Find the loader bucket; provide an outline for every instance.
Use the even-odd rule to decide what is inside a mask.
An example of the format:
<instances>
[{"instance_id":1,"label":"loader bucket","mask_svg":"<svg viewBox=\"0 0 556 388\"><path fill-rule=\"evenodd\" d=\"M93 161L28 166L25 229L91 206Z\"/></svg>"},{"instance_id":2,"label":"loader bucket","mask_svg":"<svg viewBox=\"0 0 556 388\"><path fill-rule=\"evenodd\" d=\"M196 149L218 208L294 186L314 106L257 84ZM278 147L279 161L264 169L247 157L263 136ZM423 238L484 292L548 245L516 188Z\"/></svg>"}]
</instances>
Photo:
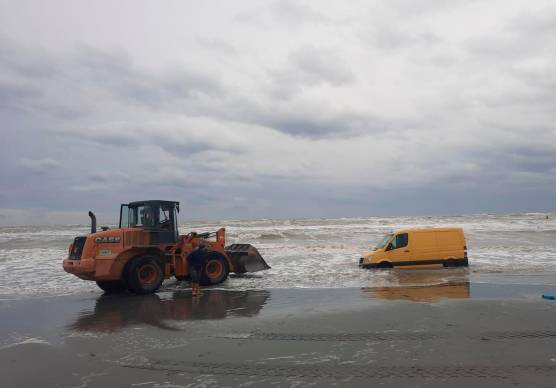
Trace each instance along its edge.
<instances>
[{"instance_id":1,"label":"loader bucket","mask_svg":"<svg viewBox=\"0 0 556 388\"><path fill-rule=\"evenodd\" d=\"M235 269L235 273L258 272L256 271L266 270L271 268L262 257L256 248L249 244L233 244L225 248L226 252L232 263Z\"/></svg>"}]
</instances>

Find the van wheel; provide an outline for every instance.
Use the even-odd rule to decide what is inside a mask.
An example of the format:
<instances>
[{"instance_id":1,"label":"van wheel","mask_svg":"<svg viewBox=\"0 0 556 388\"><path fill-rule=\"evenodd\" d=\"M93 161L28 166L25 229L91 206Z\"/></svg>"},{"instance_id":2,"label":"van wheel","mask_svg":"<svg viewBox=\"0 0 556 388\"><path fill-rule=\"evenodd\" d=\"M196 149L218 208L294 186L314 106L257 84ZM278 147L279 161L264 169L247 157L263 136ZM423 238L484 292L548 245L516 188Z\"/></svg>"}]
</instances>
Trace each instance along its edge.
<instances>
[{"instance_id":1,"label":"van wheel","mask_svg":"<svg viewBox=\"0 0 556 388\"><path fill-rule=\"evenodd\" d=\"M157 257L149 256L143 256L134 259L131 261L124 271L126 280L129 290L137 294L146 294L156 292L160 287L164 278L161 261Z\"/></svg>"},{"instance_id":2,"label":"van wheel","mask_svg":"<svg viewBox=\"0 0 556 388\"><path fill-rule=\"evenodd\" d=\"M453 259L449 259L443 262L444 267L446 267L453 268L458 266L457 262Z\"/></svg>"},{"instance_id":3,"label":"van wheel","mask_svg":"<svg viewBox=\"0 0 556 388\"><path fill-rule=\"evenodd\" d=\"M393 268L393 267L392 263L388 262L380 262L377 267L377 268L382 269L389 269Z\"/></svg>"},{"instance_id":4,"label":"van wheel","mask_svg":"<svg viewBox=\"0 0 556 388\"><path fill-rule=\"evenodd\" d=\"M125 291L126 287L125 283L121 280L117 280L115 281L98 281L96 282L99 288L101 288L104 292L108 294L111 293L120 293Z\"/></svg>"},{"instance_id":5,"label":"van wheel","mask_svg":"<svg viewBox=\"0 0 556 388\"><path fill-rule=\"evenodd\" d=\"M227 279L229 272L229 268L228 263L225 257L219 253L213 251L207 253L207 259L201 275L200 284L205 286L208 285L215 285L221 283Z\"/></svg>"}]
</instances>

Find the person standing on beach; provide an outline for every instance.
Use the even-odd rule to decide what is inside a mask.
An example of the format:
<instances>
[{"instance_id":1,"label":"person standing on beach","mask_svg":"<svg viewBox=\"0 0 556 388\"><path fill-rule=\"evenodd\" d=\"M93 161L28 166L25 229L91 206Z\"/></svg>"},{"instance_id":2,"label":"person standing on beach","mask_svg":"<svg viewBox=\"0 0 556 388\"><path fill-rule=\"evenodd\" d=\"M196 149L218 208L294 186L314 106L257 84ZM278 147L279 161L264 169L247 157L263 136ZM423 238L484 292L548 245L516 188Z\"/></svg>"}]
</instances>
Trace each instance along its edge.
<instances>
[{"instance_id":1,"label":"person standing on beach","mask_svg":"<svg viewBox=\"0 0 556 388\"><path fill-rule=\"evenodd\" d=\"M206 262L207 250L205 245L201 244L190 253L187 258L191 280L192 291L192 295L196 296L200 294L199 284L202 273L203 268Z\"/></svg>"}]
</instances>

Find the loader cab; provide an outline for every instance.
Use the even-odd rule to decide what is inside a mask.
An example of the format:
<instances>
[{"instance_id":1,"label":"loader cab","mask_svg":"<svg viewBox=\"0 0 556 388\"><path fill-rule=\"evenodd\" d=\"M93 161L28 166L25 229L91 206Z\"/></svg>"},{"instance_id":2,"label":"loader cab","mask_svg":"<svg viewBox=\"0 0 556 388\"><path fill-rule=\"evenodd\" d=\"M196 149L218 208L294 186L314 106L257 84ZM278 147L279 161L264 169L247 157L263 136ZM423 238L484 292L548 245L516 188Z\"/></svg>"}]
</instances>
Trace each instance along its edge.
<instances>
[{"instance_id":1,"label":"loader cab","mask_svg":"<svg viewBox=\"0 0 556 388\"><path fill-rule=\"evenodd\" d=\"M172 244L177 242L178 235L177 214L179 211L179 202L152 200L147 201L139 201L121 205L119 228L142 228L150 233L150 237L151 245L168 244Z\"/></svg>"}]
</instances>

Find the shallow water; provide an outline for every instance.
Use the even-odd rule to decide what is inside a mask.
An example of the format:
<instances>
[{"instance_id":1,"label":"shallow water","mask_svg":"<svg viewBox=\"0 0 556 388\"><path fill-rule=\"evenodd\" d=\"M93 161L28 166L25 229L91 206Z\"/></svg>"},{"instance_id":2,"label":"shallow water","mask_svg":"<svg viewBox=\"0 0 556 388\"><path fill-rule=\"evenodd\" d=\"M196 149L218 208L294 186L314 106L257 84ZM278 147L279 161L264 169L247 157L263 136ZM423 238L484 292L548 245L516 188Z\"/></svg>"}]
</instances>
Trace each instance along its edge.
<instances>
[{"instance_id":1,"label":"shallow water","mask_svg":"<svg viewBox=\"0 0 556 388\"><path fill-rule=\"evenodd\" d=\"M237 289L289 288L293 287L324 288L406 286L460 281L463 275L470 282L497 283L556 284L556 214L527 213L529 214L410 217L380 217L329 219L226 221L210 223L199 222L180 225L182 234L194 230L200 232L214 230L221 226L227 227L227 243L241 242L254 244L273 269L243 276L233 276L219 287ZM67 248L75 236L87 234L89 227L85 225L0 227L0 294L28 296L33 295L57 295L83 291L98 291L94 282L86 282L64 272L61 263L67 252ZM470 262L470 269L456 269L416 271L403 270L385 271L371 271L358 269L358 260L362 253L371 249L385 234L397 229L422 226L454 226L463 227L466 235ZM164 286L168 291L183 286L168 280Z\"/></svg>"}]
</instances>

